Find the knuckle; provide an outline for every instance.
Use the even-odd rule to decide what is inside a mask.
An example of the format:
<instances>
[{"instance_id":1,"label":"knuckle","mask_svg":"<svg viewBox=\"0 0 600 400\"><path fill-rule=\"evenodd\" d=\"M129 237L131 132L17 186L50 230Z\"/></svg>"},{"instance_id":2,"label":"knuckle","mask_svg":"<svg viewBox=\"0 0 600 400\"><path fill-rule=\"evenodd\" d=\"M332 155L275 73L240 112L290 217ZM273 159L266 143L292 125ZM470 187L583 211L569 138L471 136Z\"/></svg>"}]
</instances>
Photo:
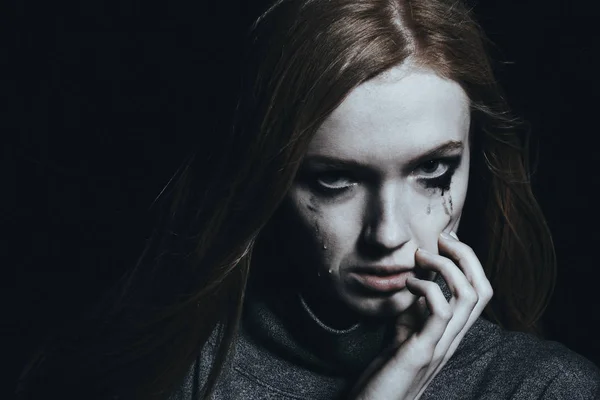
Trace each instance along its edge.
<instances>
[{"instance_id":1,"label":"knuckle","mask_svg":"<svg viewBox=\"0 0 600 400\"><path fill-rule=\"evenodd\" d=\"M416 369L421 370L426 368L431 364L433 360L433 356L430 356L429 353L425 352L420 352L422 353L418 356L412 358L412 363L415 368Z\"/></svg>"},{"instance_id":2,"label":"knuckle","mask_svg":"<svg viewBox=\"0 0 600 400\"><path fill-rule=\"evenodd\" d=\"M477 259L477 257L474 251L471 247L466 244L461 242L461 247L460 251L456 252L455 256L457 260L457 262L462 263L466 262L469 260Z\"/></svg>"},{"instance_id":3,"label":"knuckle","mask_svg":"<svg viewBox=\"0 0 600 400\"><path fill-rule=\"evenodd\" d=\"M460 293L460 297L469 304L474 305L479 301L479 296L475 290L470 288L466 288Z\"/></svg>"},{"instance_id":4,"label":"knuckle","mask_svg":"<svg viewBox=\"0 0 600 400\"><path fill-rule=\"evenodd\" d=\"M439 309L437 313L439 317L440 318L445 321L449 321L453 316L453 311L451 307L449 306Z\"/></svg>"},{"instance_id":5,"label":"knuckle","mask_svg":"<svg viewBox=\"0 0 600 400\"><path fill-rule=\"evenodd\" d=\"M456 265L463 265L467 260L467 259L463 253L458 253L458 252L454 254L454 257L456 261Z\"/></svg>"},{"instance_id":6,"label":"knuckle","mask_svg":"<svg viewBox=\"0 0 600 400\"><path fill-rule=\"evenodd\" d=\"M472 257L476 257L476 255L473 249L469 245L465 244L464 245L464 250L466 254Z\"/></svg>"},{"instance_id":7,"label":"knuckle","mask_svg":"<svg viewBox=\"0 0 600 400\"><path fill-rule=\"evenodd\" d=\"M492 299L494 293L493 289L489 283L483 287L479 296L481 298L486 302Z\"/></svg>"},{"instance_id":8,"label":"knuckle","mask_svg":"<svg viewBox=\"0 0 600 400\"><path fill-rule=\"evenodd\" d=\"M444 362L448 360L445 359L447 358L445 354L441 353L437 354L433 354L435 355L432 357L432 363L439 364Z\"/></svg>"}]
</instances>

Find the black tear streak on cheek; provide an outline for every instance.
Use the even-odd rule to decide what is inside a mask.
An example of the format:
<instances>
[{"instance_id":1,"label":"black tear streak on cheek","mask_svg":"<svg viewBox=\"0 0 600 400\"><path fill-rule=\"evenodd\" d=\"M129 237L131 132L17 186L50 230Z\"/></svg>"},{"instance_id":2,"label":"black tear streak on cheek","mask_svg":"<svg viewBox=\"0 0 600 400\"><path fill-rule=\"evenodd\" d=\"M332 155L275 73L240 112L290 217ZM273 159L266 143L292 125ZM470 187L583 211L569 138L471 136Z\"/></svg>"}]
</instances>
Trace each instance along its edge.
<instances>
[{"instance_id":1,"label":"black tear streak on cheek","mask_svg":"<svg viewBox=\"0 0 600 400\"><path fill-rule=\"evenodd\" d=\"M319 220L314 218L313 225L315 232L315 237L318 243L321 243L323 251L327 250L327 246L325 242L325 238L321 235L319 225Z\"/></svg>"},{"instance_id":2,"label":"black tear streak on cheek","mask_svg":"<svg viewBox=\"0 0 600 400\"><path fill-rule=\"evenodd\" d=\"M319 210L315 204L316 201L314 196L311 195L309 199L309 201L306 205L307 209L314 213L319 214L320 214Z\"/></svg>"},{"instance_id":3,"label":"black tear streak on cheek","mask_svg":"<svg viewBox=\"0 0 600 400\"><path fill-rule=\"evenodd\" d=\"M450 189L451 184L452 180L452 176L448 176L448 178L441 182L440 183L441 195L443 199L443 205L446 215L450 216L453 211L452 197L449 194L449 207L444 196L445 192L449 191Z\"/></svg>"},{"instance_id":4,"label":"black tear streak on cheek","mask_svg":"<svg viewBox=\"0 0 600 400\"><path fill-rule=\"evenodd\" d=\"M441 195L444 196L445 192L449 191L451 185L452 177L450 174L447 174L434 179L425 180L425 184L427 189L432 189L432 194L439 189L441 191Z\"/></svg>"},{"instance_id":5,"label":"black tear streak on cheek","mask_svg":"<svg viewBox=\"0 0 600 400\"><path fill-rule=\"evenodd\" d=\"M448 191L449 191L451 184L451 178L448 178L448 179L442 182L441 183L440 187L441 191L441 196L444 196L445 192Z\"/></svg>"},{"instance_id":6,"label":"black tear streak on cheek","mask_svg":"<svg viewBox=\"0 0 600 400\"><path fill-rule=\"evenodd\" d=\"M319 221L322 216L319 208L315 205L316 201L315 196L310 196L308 203L305 204L306 208L314 214L312 218L313 218L313 228L315 232L315 237L317 241L323 243L322 247L325 251L328 248L324 242L324 239L321 233Z\"/></svg>"},{"instance_id":7,"label":"black tear streak on cheek","mask_svg":"<svg viewBox=\"0 0 600 400\"><path fill-rule=\"evenodd\" d=\"M446 215L450 216L450 211L447 204L446 198L444 196L444 192L442 192L442 196L443 202L442 202L444 210Z\"/></svg>"}]
</instances>

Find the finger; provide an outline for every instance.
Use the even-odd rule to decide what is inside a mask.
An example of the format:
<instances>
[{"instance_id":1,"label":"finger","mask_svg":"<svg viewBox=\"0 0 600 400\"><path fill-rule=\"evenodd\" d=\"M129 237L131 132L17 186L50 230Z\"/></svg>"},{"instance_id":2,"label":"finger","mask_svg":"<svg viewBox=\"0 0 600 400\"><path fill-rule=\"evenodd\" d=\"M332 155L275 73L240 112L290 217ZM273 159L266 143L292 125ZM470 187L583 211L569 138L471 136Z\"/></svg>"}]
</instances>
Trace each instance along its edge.
<instances>
[{"instance_id":1,"label":"finger","mask_svg":"<svg viewBox=\"0 0 600 400\"><path fill-rule=\"evenodd\" d=\"M455 260L457 264L462 270L478 294L478 301L467 316L466 321L461 324L454 323L466 316L459 310L455 312L455 317L450 323L447 332L458 330L455 336L449 335L445 335L440 341L439 348L447 347L443 362L439 365L442 366L449 359L456 349L464 336L480 315L492 296L493 292L488 280L478 259L470 247L453 238L445 237L441 234L440 245L440 250Z\"/></svg>"},{"instance_id":2,"label":"finger","mask_svg":"<svg viewBox=\"0 0 600 400\"><path fill-rule=\"evenodd\" d=\"M451 259L438 255L434 254L423 249L418 249L415 255L415 260L421 268L435 271L440 273L450 289L460 306L465 305L469 308L469 313L478 301L478 296L476 291L461 270Z\"/></svg>"},{"instance_id":3,"label":"finger","mask_svg":"<svg viewBox=\"0 0 600 400\"><path fill-rule=\"evenodd\" d=\"M396 319L395 323L396 327L396 335L397 345L401 345L406 340L415 332L422 330L424 323L430 315L430 313L427 307L425 298L421 296L404 312L400 313Z\"/></svg>"},{"instance_id":4,"label":"finger","mask_svg":"<svg viewBox=\"0 0 600 400\"><path fill-rule=\"evenodd\" d=\"M480 302L487 304L493 295L493 291L488 279L479 260L473 250L467 245L448 235L441 234L438 243L440 252L454 261L457 266L462 270L465 276L476 291Z\"/></svg>"},{"instance_id":5,"label":"finger","mask_svg":"<svg viewBox=\"0 0 600 400\"><path fill-rule=\"evenodd\" d=\"M436 347L433 357L433 362L438 362L443 359L449 358L453 351L448 354L450 349L456 338L463 332L464 328L469 322L474 309L478 302L478 297L476 292L458 266L455 265L453 261L445 257L428 252L424 250L418 250L414 258L423 268L436 270L441 274L453 294L450 304L453 308L453 317L449 322L443 335Z\"/></svg>"},{"instance_id":6,"label":"finger","mask_svg":"<svg viewBox=\"0 0 600 400\"><path fill-rule=\"evenodd\" d=\"M406 280L406 288L413 294L424 297L427 307L431 314L425 321L421 330L413 335L413 338L422 342L422 344L433 350L445 331L447 326L453 315L453 311L451 306L446 300L439 286L434 282L411 277Z\"/></svg>"},{"instance_id":7,"label":"finger","mask_svg":"<svg viewBox=\"0 0 600 400\"><path fill-rule=\"evenodd\" d=\"M478 301L474 307L465 326L467 330L479 316L493 295L493 291L488 279L479 260L473 250L467 245L452 237L442 234L438 243L440 252L454 260L457 266L461 268L465 276L477 293Z\"/></svg>"}]
</instances>

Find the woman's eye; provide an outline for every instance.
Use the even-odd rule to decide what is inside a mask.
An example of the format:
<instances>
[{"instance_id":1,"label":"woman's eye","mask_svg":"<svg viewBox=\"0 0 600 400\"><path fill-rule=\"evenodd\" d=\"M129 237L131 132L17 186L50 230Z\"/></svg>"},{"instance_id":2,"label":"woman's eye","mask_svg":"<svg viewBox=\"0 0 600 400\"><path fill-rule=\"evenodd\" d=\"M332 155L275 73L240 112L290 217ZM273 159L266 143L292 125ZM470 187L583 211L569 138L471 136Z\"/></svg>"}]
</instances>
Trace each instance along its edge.
<instances>
[{"instance_id":1,"label":"woman's eye","mask_svg":"<svg viewBox=\"0 0 600 400\"><path fill-rule=\"evenodd\" d=\"M432 177L436 177L444 174L448 169L448 165L444 163L440 160L431 160L422 164L418 169L423 175L428 178Z\"/></svg>"},{"instance_id":2,"label":"woman's eye","mask_svg":"<svg viewBox=\"0 0 600 400\"><path fill-rule=\"evenodd\" d=\"M417 176L418 181L428 188L447 188L449 185L453 175L461 162L461 155L457 155L439 159L430 160L423 163L415 169L415 173Z\"/></svg>"},{"instance_id":3,"label":"woman's eye","mask_svg":"<svg viewBox=\"0 0 600 400\"><path fill-rule=\"evenodd\" d=\"M342 190L350 188L352 186L356 185L356 182L350 178L339 173L326 173L316 176L316 183L322 188L332 190Z\"/></svg>"}]
</instances>

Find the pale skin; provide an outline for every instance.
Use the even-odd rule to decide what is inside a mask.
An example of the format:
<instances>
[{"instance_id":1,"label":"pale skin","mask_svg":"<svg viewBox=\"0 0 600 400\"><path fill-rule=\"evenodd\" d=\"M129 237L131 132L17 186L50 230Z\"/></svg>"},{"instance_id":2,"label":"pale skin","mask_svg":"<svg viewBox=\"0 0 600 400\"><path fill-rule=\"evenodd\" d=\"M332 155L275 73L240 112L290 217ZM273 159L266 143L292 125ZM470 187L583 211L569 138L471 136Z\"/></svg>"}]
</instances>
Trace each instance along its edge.
<instances>
[{"instance_id":1,"label":"pale skin","mask_svg":"<svg viewBox=\"0 0 600 400\"><path fill-rule=\"evenodd\" d=\"M429 383L450 358L467 331L481 314L493 293L480 262L470 247L458 240L456 233L466 196L469 171L469 100L460 85L437 75L430 69L406 62L356 88L324 122L311 142L303 165L285 203L291 231L296 232L285 245L289 254L295 254L293 262L302 267L324 294L311 296L309 288L306 292L307 300L326 322L343 327L359 316L396 318L397 331L395 343L372 363L354 389L353 398L362 400L419 399ZM395 287L373 290L355 273L357 267L398 266L409 270ZM441 274L453 294L447 302L438 285L432 281L436 274Z\"/></svg>"}]
</instances>

